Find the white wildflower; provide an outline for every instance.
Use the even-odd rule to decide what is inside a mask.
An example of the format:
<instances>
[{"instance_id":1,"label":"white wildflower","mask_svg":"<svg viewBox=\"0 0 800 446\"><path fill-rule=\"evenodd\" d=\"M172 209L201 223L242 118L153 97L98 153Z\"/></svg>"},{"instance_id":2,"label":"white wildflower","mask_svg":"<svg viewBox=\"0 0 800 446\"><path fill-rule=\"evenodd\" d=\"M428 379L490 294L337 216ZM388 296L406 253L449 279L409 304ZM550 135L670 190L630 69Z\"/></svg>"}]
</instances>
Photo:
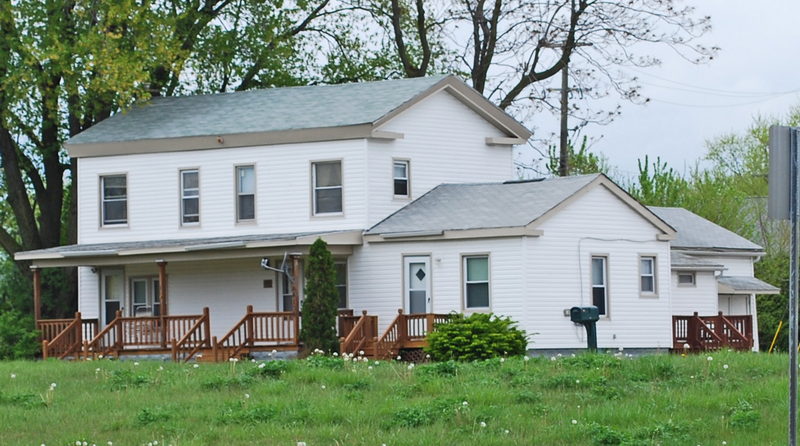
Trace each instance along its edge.
<instances>
[{"instance_id":1,"label":"white wildflower","mask_svg":"<svg viewBox=\"0 0 800 446\"><path fill-rule=\"evenodd\" d=\"M250 394L249 393L245 393L244 396L245 399L249 399L250 398Z\"/></svg>"},{"instance_id":2,"label":"white wildflower","mask_svg":"<svg viewBox=\"0 0 800 446\"><path fill-rule=\"evenodd\" d=\"M296 445L297 446L307 446L306 443L307 442L298 441Z\"/></svg>"},{"instance_id":3,"label":"white wildflower","mask_svg":"<svg viewBox=\"0 0 800 446\"><path fill-rule=\"evenodd\" d=\"M325 385L321 385L321 389L324 390L326 389L326 386Z\"/></svg>"},{"instance_id":4,"label":"white wildflower","mask_svg":"<svg viewBox=\"0 0 800 446\"><path fill-rule=\"evenodd\" d=\"M10 376L11 379L15 379L16 378L16 374L15 373L11 373Z\"/></svg>"},{"instance_id":5,"label":"white wildflower","mask_svg":"<svg viewBox=\"0 0 800 446\"><path fill-rule=\"evenodd\" d=\"M163 371L164 369L164 367L163 366L159 366L158 371Z\"/></svg>"},{"instance_id":6,"label":"white wildflower","mask_svg":"<svg viewBox=\"0 0 800 446\"><path fill-rule=\"evenodd\" d=\"M334 357L338 357L339 356L338 352L334 352L333 355Z\"/></svg>"},{"instance_id":7,"label":"white wildflower","mask_svg":"<svg viewBox=\"0 0 800 446\"><path fill-rule=\"evenodd\" d=\"M580 380L578 379L576 379L575 382L576 384L580 384Z\"/></svg>"},{"instance_id":8,"label":"white wildflower","mask_svg":"<svg viewBox=\"0 0 800 446\"><path fill-rule=\"evenodd\" d=\"M373 366L368 366L368 370L373 370Z\"/></svg>"},{"instance_id":9,"label":"white wildflower","mask_svg":"<svg viewBox=\"0 0 800 446\"><path fill-rule=\"evenodd\" d=\"M396 358L396 360L400 361L402 359L400 355L399 354Z\"/></svg>"},{"instance_id":10,"label":"white wildflower","mask_svg":"<svg viewBox=\"0 0 800 446\"><path fill-rule=\"evenodd\" d=\"M426 359L430 359L431 357L431 355L430 354L426 354Z\"/></svg>"},{"instance_id":11,"label":"white wildflower","mask_svg":"<svg viewBox=\"0 0 800 446\"><path fill-rule=\"evenodd\" d=\"M505 358L503 357L501 357L500 360L501 363L505 362Z\"/></svg>"},{"instance_id":12,"label":"white wildflower","mask_svg":"<svg viewBox=\"0 0 800 446\"><path fill-rule=\"evenodd\" d=\"M415 366L415 364L414 363L410 363L407 368L409 369L407 370L412 370Z\"/></svg>"},{"instance_id":13,"label":"white wildflower","mask_svg":"<svg viewBox=\"0 0 800 446\"><path fill-rule=\"evenodd\" d=\"M572 419L571 422L574 426L575 425L579 422L575 419Z\"/></svg>"},{"instance_id":14,"label":"white wildflower","mask_svg":"<svg viewBox=\"0 0 800 446\"><path fill-rule=\"evenodd\" d=\"M487 426L485 422L481 421L483 422L480 422L480 426L481 428L485 428Z\"/></svg>"},{"instance_id":15,"label":"white wildflower","mask_svg":"<svg viewBox=\"0 0 800 446\"><path fill-rule=\"evenodd\" d=\"M556 361L557 358L554 356L550 358L552 362L553 361Z\"/></svg>"},{"instance_id":16,"label":"white wildflower","mask_svg":"<svg viewBox=\"0 0 800 446\"><path fill-rule=\"evenodd\" d=\"M504 432L505 434L509 434L511 432L507 429L505 429Z\"/></svg>"},{"instance_id":17,"label":"white wildflower","mask_svg":"<svg viewBox=\"0 0 800 446\"><path fill-rule=\"evenodd\" d=\"M133 364L134 366L138 366L139 364L139 362L134 362Z\"/></svg>"},{"instance_id":18,"label":"white wildflower","mask_svg":"<svg viewBox=\"0 0 800 446\"><path fill-rule=\"evenodd\" d=\"M466 407L468 406L468 402L467 401L463 401L462 404L462 406Z\"/></svg>"},{"instance_id":19,"label":"white wildflower","mask_svg":"<svg viewBox=\"0 0 800 446\"><path fill-rule=\"evenodd\" d=\"M193 368L199 368L199 364L195 364L194 363Z\"/></svg>"},{"instance_id":20,"label":"white wildflower","mask_svg":"<svg viewBox=\"0 0 800 446\"><path fill-rule=\"evenodd\" d=\"M365 352L362 350L361 350L358 352L359 356L364 356Z\"/></svg>"},{"instance_id":21,"label":"white wildflower","mask_svg":"<svg viewBox=\"0 0 800 446\"><path fill-rule=\"evenodd\" d=\"M50 387L51 390L56 388L57 386L57 384L56 383L52 383L51 382Z\"/></svg>"},{"instance_id":22,"label":"white wildflower","mask_svg":"<svg viewBox=\"0 0 800 446\"><path fill-rule=\"evenodd\" d=\"M524 361L526 361L526 362L530 360L530 357L528 356L524 356Z\"/></svg>"},{"instance_id":23,"label":"white wildflower","mask_svg":"<svg viewBox=\"0 0 800 446\"><path fill-rule=\"evenodd\" d=\"M258 367L259 369L263 369L266 365L266 363L263 363L263 362L259 364Z\"/></svg>"},{"instance_id":24,"label":"white wildflower","mask_svg":"<svg viewBox=\"0 0 800 446\"><path fill-rule=\"evenodd\" d=\"M722 368L727 370L729 368L728 364L724 364L723 366L724 367Z\"/></svg>"},{"instance_id":25,"label":"white wildflower","mask_svg":"<svg viewBox=\"0 0 800 446\"><path fill-rule=\"evenodd\" d=\"M709 361L713 361L713 357L712 356L708 356L707 359Z\"/></svg>"}]
</instances>

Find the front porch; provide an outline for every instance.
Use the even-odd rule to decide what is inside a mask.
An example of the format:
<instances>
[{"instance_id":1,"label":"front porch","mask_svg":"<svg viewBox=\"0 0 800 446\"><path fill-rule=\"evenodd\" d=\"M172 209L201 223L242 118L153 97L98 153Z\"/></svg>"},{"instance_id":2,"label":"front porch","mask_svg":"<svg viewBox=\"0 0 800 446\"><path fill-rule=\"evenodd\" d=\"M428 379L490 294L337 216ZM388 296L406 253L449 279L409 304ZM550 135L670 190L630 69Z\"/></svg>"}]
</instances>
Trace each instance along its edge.
<instances>
[{"instance_id":1,"label":"front porch","mask_svg":"<svg viewBox=\"0 0 800 446\"><path fill-rule=\"evenodd\" d=\"M97 319L83 319L78 312L73 319L39 320L36 325L42 334L42 358L93 359L140 355L158 355L168 357L177 362L198 361L225 361L247 357L258 352L285 351L299 351L302 347L299 338L301 315L294 312L256 312L248 305L242 318L221 338L211 335L209 309L205 307L200 315L126 317L118 310L115 318L100 331ZM436 325L449 319L449 314L404 314L402 309L382 335L378 336L378 317L365 312L356 317L351 310L340 310L337 325L340 342L340 352L372 358L388 359L415 350L420 352L426 344L425 337Z\"/></svg>"},{"instance_id":2,"label":"front porch","mask_svg":"<svg viewBox=\"0 0 800 446\"><path fill-rule=\"evenodd\" d=\"M672 351L677 352L694 352L729 348L734 350L749 351L754 348L753 315L725 315L720 311L716 316L701 316L696 312L690 316L672 315L673 346Z\"/></svg>"}]
</instances>

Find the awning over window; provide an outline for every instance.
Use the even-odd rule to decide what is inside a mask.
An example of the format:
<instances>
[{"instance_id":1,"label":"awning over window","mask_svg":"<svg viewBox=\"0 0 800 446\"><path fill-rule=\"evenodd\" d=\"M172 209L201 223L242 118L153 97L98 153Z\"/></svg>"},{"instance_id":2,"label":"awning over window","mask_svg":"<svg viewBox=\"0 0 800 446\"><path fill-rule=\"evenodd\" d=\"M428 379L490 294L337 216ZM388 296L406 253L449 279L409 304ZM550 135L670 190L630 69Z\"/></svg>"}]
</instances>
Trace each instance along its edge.
<instances>
[{"instance_id":1,"label":"awning over window","mask_svg":"<svg viewBox=\"0 0 800 446\"><path fill-rule=\"evenodd\" d=\"M718 286L718 290L719 294L780 294L780 289L756 278L744 276L717 276Z\"/></svg>"}]
</instances>

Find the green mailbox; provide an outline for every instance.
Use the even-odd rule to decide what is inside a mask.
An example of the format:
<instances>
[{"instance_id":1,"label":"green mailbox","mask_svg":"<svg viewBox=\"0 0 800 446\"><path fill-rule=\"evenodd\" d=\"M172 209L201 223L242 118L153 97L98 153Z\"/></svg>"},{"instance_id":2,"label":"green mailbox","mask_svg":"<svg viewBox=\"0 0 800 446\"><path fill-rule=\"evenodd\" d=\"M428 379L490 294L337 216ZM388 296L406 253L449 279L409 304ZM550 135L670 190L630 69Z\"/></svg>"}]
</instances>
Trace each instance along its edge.
<instances>
[{"instance_id":1,"label":"green mailbox","mask_svg":"<svg viewBox=\"0 0 800 446\"><path fill-rule=\"evenodd\" d=\"M570 318L573 323L585 325L584 326L587 332L588 349L592 351L597 351L597 346L596 323L599 319L599 310L597 306L576 307L578 306L570 308Z\"/></svg>"}]
</instances>

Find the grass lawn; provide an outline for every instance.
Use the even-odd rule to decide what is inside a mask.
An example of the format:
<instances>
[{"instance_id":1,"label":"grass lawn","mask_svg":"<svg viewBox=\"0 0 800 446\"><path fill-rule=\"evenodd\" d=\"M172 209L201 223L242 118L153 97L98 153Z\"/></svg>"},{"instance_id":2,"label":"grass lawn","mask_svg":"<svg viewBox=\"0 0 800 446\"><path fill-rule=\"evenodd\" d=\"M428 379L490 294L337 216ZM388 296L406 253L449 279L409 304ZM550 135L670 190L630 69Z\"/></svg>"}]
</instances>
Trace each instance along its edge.
<instances>
[{"instance_id":1,"label":"grass lawn","mask_svg":"<svg viewBox=\"0 0 800 446\"><path fill-rule=\"evenodd\" d=\"M687 357L662 355L620 359L609 355L580 355L575 357L492 360L473 364L438 363L412 367L400 362L357 363L319 355L308 360L211 364L178 364L149 361L29 362L0 362L0 445L75 445L77 441L100 445L149 445L228 445L247 444L295 446L299 441L311 445L607 445L778 445L786 443L787 356L722 352Z\"/></svg>"}]
</instances>

